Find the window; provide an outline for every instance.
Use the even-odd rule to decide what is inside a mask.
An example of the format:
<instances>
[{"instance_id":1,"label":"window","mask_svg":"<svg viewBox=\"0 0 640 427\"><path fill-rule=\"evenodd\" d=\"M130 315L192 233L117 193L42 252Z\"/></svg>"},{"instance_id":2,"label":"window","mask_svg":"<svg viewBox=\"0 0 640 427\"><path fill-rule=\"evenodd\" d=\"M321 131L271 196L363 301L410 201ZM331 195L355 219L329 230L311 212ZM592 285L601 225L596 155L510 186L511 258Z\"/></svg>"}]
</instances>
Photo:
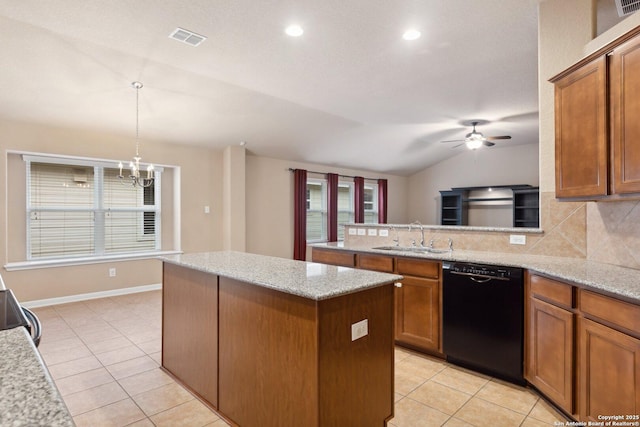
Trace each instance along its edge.
<instances>
[{"instance_id":1,"label":"window","mask_svg":"<svg viewBox=\"0 0 640 427\"><path fill-rule=\"evenodd\" d=\"M124 185L118 177L119 171L110 163L85 160L23 156L27 164L27 260L62 258L96 257L114 254L143 253L160 250L160 200L161 170L156 170L154 185L147 188L134 187L129 184Z\"/></svg>"},{"instance_id":2,"label":"window","mask_svg":"<svg viewBox=\"0 0 640 427\"><path fill-rule=\"evenodd\" d=\"M306 238L307 242L321 242L327 240L327 180L312 178L307 180L307 189L306 234Z\"/></svg>"},{"instance_id":3,"label":"window","mask_svg":"<svg viewBox=\"0 0 640 427\"><path fill-rule=\"evenodd\" d=\"M354 205L354 187L352 182L339 182L338 187L338 240L344 240L344 228L340 225L347 223L353 223L355 218Z\"/></svg>"},{"instance_id":4,"label":"window","mask_svg":"<svg viewBox=\"0 0 640 427\"><path fill-rule=\"evenodd\" d=\"M364 191L364 211L365 209L364 222L367 223L378 223L378 185L365 182Z\"/></svg>"}]
</instances>

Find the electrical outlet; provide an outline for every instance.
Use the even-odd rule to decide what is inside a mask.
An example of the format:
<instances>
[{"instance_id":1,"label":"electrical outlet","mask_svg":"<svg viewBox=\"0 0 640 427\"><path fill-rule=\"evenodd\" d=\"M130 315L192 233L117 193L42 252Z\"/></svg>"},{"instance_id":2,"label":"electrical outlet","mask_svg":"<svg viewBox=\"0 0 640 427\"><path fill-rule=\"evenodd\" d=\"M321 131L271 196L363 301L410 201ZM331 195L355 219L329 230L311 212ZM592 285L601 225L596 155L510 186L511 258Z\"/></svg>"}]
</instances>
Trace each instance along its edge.
<instances>
[{"instance_id":1,"label":"electrical outlet","mask_svg":"<svg viewBox=\"0 0 640 427\"><path fill-rule=\"evenodd\" d=\"M358 228L357 231L357 235L361 236L365 236L366 234L366 229L362 228Z\"/></svg>"},{"instance_id":2,"label":"electrical outlet","mask_svg":"<svg viewBox=\"0 0 640 427\"><path fill-rule=\"evenodd\" d=\"M355 235L357 234L357 230L354 228L349 228L348 231L348 235Z\"/></svg>"},{"instance_id":3,"label":"electrical outlet","mask_svg":"<svg viewBox=\"0 0 640 427\"><path fill-rule=\"evenodd\" d=\"M382 237L388 237L389 235L389 230L387 229L381 229L378 234Z\"/></svg>"},{"instance_id":4,"label":"electrical outlet","mask_svg":"<svg viewBox=\"0 0 640 427\"><path fill-rule=\"evenodd\" d=\"M527 244L526 243L526 235L510 235L510 244L523 245Z\"/></svg>"},{"instance_id":5,"label":"electrical outlet","mask_svg":"<svg viewBox=\"0 0 640 427\"><path fill-rule=\"evenodd\" d=\"M110 268L109 269L109 277L116 277L116 268L112 268L114 267Z\"/></svg>"},{"instance_id":6,"label":"electrical outlet","mask_svg":"<svg viewBox=\"0 0 640 427\"><path fill-rule=\"evenodd\" d=\"M368 318L363 320L356 323L352 324L352 341L354 341L367 335L368 335Z\"/></svg>"},{"instance_id":7,"label":"electrical outlet","mask_svg":"<svg viewBox=\"0 0 640 427\"><path fill-rule=\"evenodd\" d=\"M369 229L367 230L368 234L366 235L371 236L377 236L377 229Z\"/></svg>"},{"instance_id":8,"label":"electrical outlet","mask_svg":"<svg viewBox=\"0 0 640 427\"><path fill-rule=\"evenodd\" d=\"M204 206L204 212L205 214L209 214L210 212L210 206Z\"/></svg>"}]
</instances>

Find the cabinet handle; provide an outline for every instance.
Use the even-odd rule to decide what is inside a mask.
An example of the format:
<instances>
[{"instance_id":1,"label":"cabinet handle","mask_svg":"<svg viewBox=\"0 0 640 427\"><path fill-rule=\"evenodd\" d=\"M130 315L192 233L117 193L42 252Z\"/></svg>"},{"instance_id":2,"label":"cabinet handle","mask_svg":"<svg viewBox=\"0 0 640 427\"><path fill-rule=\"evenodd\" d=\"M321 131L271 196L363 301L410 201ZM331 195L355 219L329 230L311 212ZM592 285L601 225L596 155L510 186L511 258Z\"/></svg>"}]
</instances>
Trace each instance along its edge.
<instances>
[{"instance_id":1,"label":"cabinet handle","mask_svg":"<svg viewBox=\"0 0 640 427\"><path fill-rule=\"evenodd\" d=\"M396 288L402 288L403 284L399 282L397 282L394 284Z\"/></svg>"}]
</instances>

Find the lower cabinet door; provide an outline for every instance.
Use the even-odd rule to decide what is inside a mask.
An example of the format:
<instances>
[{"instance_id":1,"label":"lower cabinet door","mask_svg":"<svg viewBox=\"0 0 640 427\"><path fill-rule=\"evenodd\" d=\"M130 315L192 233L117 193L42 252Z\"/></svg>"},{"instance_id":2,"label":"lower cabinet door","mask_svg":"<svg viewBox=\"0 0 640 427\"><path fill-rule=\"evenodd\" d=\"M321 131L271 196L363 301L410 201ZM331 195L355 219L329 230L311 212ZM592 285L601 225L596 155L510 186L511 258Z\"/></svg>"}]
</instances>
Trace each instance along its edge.
<instances>
[{"instance_id":1,"label":"lower cabinet door","mask_svg":"<svg viewBox=\"0 0 640 427\"><path fill-rule=\"evenodd\" d=\"M636 416L640 415L640 340L587 319L579 318L579 369L578 386L580 398L579 407L581 421L602 421L597 417L607 415ZM638 422L638 419L624 419L620 421Z\"/></svg>"},{"instance_id":2,"label":"lower cabinet door","mask_svg":"<svg viewBox=\"0 0 640 427\"><path fill-rule=\"evenodd\" d=\"M440 351L440 322L439 281L435 280L405 276L402 282L396 285L396 341L422 350Z\"/></svg>"},{"instance_id":3,"label":"lower cabinet door","mask_svg":"<svg viewBox=\"0 0 640 427\"><path fill-rule=\"evenodd\" d=\"M574 314L566 310L531 297L530 304L528 328L527 380L568 413L573 413L573 370L574 352L573 348L574 336Z\"/></svg>"}]
</instances>

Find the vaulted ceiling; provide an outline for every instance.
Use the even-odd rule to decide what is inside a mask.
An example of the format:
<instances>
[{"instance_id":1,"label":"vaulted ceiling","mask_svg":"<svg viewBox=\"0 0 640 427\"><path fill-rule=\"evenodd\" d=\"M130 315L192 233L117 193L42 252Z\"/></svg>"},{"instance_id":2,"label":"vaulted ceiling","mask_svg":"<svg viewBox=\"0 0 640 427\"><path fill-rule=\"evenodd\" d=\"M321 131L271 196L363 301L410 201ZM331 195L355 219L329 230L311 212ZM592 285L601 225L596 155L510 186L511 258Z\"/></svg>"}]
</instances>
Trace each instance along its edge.
<instances>
[{"instance_id":1,"label":"vaulted ceiling","mask_svg":"<svg viewBox=\"0 0 640 427\"><path fill-rule=\"evenodd\" d=\"M538 143L537 40L537 0L135 0L24 0L0 2L0 118L76 127L133 135L135 131L135 92L129 85L134 80L145 84L140 91L140 138L220 148L245 141L247 150L257 155L404 175L408 175L465 150L439 141L462 138L471 130L460 123L465 120L484 119L490 122L478 129L486 135L512 135L511 141L499 141L491 150L514 144ZM167 37L178 26L208 37L199 47L193 47ZM296 38L285 35L284 28L293 22L302 26L305 34ZM420 39L403 41L402 32L411 27L421 31Z\"/></svg>"}]
</instances>

